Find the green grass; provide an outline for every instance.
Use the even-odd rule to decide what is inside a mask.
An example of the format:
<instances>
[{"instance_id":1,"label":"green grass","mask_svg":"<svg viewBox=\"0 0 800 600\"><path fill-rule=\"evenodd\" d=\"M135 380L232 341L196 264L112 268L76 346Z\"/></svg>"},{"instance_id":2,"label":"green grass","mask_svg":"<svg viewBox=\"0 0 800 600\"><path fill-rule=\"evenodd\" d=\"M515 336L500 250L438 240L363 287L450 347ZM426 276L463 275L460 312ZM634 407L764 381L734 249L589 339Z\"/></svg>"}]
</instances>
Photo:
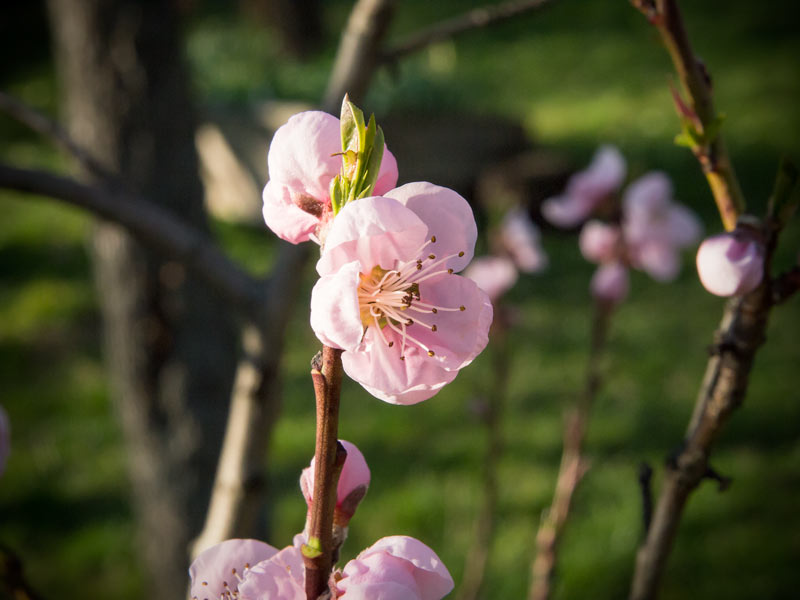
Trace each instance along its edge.
<instances>
[{"instance_id":1,"label":"green grass","mask_svg":"<svg viewBox=\"0 0 800 600\"><path fill-rule=\"evenodd\" d=\"M136 551L122 444L101 362L99 317L86 249L92 221L78 211L51 202L0 192L0 399L13 421L13 454L0 484L0 540L22 553L31 579L47 598L141 598L144 587ZM523 123L533 140L567 153L580 165L600 142L617 143L627 155L633 175L658 167L673 176L677 196L704 216L709 232L719 230L710 196L692 156L669 143L678 129L667 87L671 67L652 30L626 2L558 2L540 14L435 46L401 63L395 75L380 72L365 103L368 110L468 111L500 114ZM723 303L700 289L688 255L679 281L665 287L635 274L630 299L615 316L604 366L607 379L595 406L587 447L593 466L579 490L561 549L556 598L621 598L626 594L641 520L635 470L643 459L660 469L664 456L681 440ZM800 316L796 299L775 311L752 377L749 397L720 438L713 464L735 482L727 493L705 484L691 500L669 564L663 599L792 597L800 551L796 508L800 502L798 375ZM553 265L543 276L523 278L507 300L521 309L521 324L510 334L514 350L504 427L505 451L499 470L499 521L488 572L486 598L524 598L536 524L551 495L559 457L562 410L580 390L589 332L588 265L580 258L573 238L548 234L543 241ZM471 409L477 396L489 393L490 357L485 354L429 403L400 408L377 401L351 381L344 384L341 436L357 443L371 464L374 482L351 527L345 559L385 534L414 534L436 550L459 582L478 504L485 432ZM684 3L691 36L714 76L717 104L728 116L724 129L745 190L756 211L764 204L780 154L800 159L800 81L797 76L800 48L788 1L767 10L750 2ZM330 37L321 56L304 65L281 56L276 40L222 10L201 13L189 23L187 49L200 101L231 106L273 98L317 99L322 92L337 39ZM313 401L307 375L308 361L316 346L304 309L313 276L308 272L285 362L286 395L270 453L270 542L282 546L302 527L305 511L296 480L313 452ZM263 232L215 223L214 232L232 256L258 274L269 270L275 245ZM53 150L5 119L1 121L0 158L19 164L66 169ZM3 84L35 105L54 111L56 103L51 67L34 61ZM393 38L476 4L462 0L438 2L407 1L398 5ZM800 224L794 222L776 256L780 267L791 265L800 246ZM324 3L331 30L345 21L347 2Z\"/></svg>"}]
</instances>

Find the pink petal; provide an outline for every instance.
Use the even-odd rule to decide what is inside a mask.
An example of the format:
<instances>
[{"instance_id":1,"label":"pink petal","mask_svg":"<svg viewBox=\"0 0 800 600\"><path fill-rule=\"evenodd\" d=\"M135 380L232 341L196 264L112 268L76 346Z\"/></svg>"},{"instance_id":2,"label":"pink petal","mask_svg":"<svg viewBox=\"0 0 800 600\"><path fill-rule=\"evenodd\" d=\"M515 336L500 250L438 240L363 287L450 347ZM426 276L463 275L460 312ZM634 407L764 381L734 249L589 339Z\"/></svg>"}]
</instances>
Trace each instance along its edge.
<instances>
[{"instance_id":1,"label":"pink petal","mask_svg":"<svg viewBox=\"0 0 800 600\"><path fill-rule=\"evenodd\" d=\"M421 600L439 600L453 589L454 583L447 569L435 552L419 540L406 536L391 536L382 538L370 547L361 552L356 559L362 561L377 554L386 554L407 561L411 566L411 573L419 586Z\"/></svg>"},{"instance_id":2,"label":"pink petal","mask_svg":"<svg viewBox=\"0 0 800 600\"><path fill-rule=\"evenodd\" d=\"M501 237L503 245L521 271L531 273L542 270L547 264L547 257L541 247L539 231L524 211L517 209L507 213L503 220L501 227Z\"/></svg>"},{"instance_id":3,"label":"pink petal","mask_svg":"<svg viewBox=\"0 0 800 600\"><path fill-rule=\"evenodd\" d=\"M317 338L324 344L334 348L354 350L360 345L364 330L361 318L357 292L360 275L358 262L352 262L344 265L335 273L321 277L312 289L310 321Z\"/></svg>"},{"instance_id":4,"label":"pink petal","mask_svg":"<svg viewBox=\"0 0 800 600\"><path fill-rule=\"evenodd\" d=\"M379 196L385 195L389 191L396 187L398 176L398 167L396 159L392 153L385 146L378 177L374 187L374 195Z\"/></svg>"},{"instance_id":5,"label":"pink petal","mask_svg":"<svg viewBox=\"0 0 800 600\"><path fill-rule=\"evenodd\" d=\"M337 590L340 597L348 598L367 599L379 598L383 599L414 600L421 598L419 587L412 573L413 567L404 559L395 557L385 552L380 552L361 558L357 558L348 562L342 572L343 577L337 584Z\"/></svg>"},{"instance_id":6,"label":"pink petal","mask_svg":"<svg viewBox=\"0 0 800 600\"><path fill-rule=\"evenodd\" d=\"M693 245L700 239L703 230L702 225L696 214L683 205L675 204L669 208L666 227L669 229L669 236L672 243L677 247L682 248Z\"/></svg>"},{"instance_id":7,"label":"pink petal","mask_svg":"<svg viewBox=\"0 0 800 600\"><path fill-rule=\"evenodd\" d=\"M363 455L359 449L349 441L339 440L347 452L347 456L340 475L337 487L337 505L341 504L353 491L360 487L368 488L371 476L369 468ZM309 506L313 500L315 457L311 458L309 466L302 471L300 483L304 496Z\"/></svg>"},{"instance_id":8,"label":"pink petal","mask_svg":"<svg viewBox=\"0 0 800 600\"><path fill-rule=\"evenodd\" d=\"M619 262L614 262L601 265L596 271L590 283L590 289L594 298L615 305L621 303L627 296L629 289L629 281L627 268Z\"/></svg>"},{"instance_id":9,"label":"pink petal","mask_svg":"<svg viewBox=\"0 0 800 600\"><path fill-rule=\"evenodd\" d=\"M227 591L235 591L239 582L239 578L244 576L249 569L259 563L272 557L278 553L277 549L265 543L250 539L231 539L211 547L199 554L190 567L189 572L191 580L191 597L200 600L216 600Z\"/></svg>"},{"instance_id":10,"label":"pink petal","mask_svg":"<svg viewBox=\"0 0 800 600\"><path fill-rule=\"evenodd\" d=\"M293 545L285 548L268 560L262 561L249 570L239 588L239 600L306 600L304 585L304 569L301 551Z\"/></svg>"},{"instance_id":11,"label":"pink petal","mask_svg":"<svg viewBox=\"0 0 800 600\"><path fill-rule=\"evenodd\" d=\"M380 339L375 327L369 327L365 335L365 352L343 352L342 359L345 372L374 396L389 403L404 405L411 405L428 399L456 377L458 371L448 371L441 367L421 350L411 347L407 348L405 360L401 361L395 348L389 348Z\"/></svg>"},{"instance_id":12,"label":"pink petal","mask_svg":"<svg viewBox=\"0 0 800 600\"><path fill-rule=\"evenodd\" d=\"M266 224L276 235L285 240L295 244L310 240L309 234L313 234L320 219L301 209L292 201L291 192L288 188L270 179L265 187L262 195L264 204L262 211Z\"/></svg>"},{"instance_id":13,"label":"pink petal","mask_svg":"<svg viewBox=\"0 0 800 600\"><path fill-rule=\"evenodd\" d=\"M444 275L419 284L421 302L442 307L459 308L463 306L465 310L449 311L440 310L437 314L416 313L413 302L406 312L409 318L431 325L435 324L437 328L435 332L418 323L408 327L407 332L435 353L433 357L428 356L428 360L434 360L445 369L459 369L467 365L484 349L488 342L488 330L491 324L493 313L492 303L486 293L471 279L456 275ZM402 337L393 332L396 347L400 344Z\"/></svg>"},{"instance_id":14,"label":"pink petal","mask_svg":"<svg viewBox=\"0 0 800 600\"><path fill-rule=\"evenodd\" d=\"M349 203L337 215L327 236L322 256L317 264L317 271L323 276L331 274L345 264L355 260L360 261L362 272L368 273L376 264L387 270L394 267L397 260L406 261L415 258L418 250L424 243L428 235L428 229L423 221L413 212L394 199L381 197L369 197Z\"/></svg>"},{"instance_id":15,"label":"pink petal","mask_svg":"<svg viewBox=\"0 0 800 600\"><path fill-rule=\"evenodd\" d=\"M680 258L678 252L673 246L666 244L654 242L643 245L638 248L632 258L633 265L643 270L649 274L655 280L661 282L666 282L674 280L680 272Z\"/></svg>"},{"instance_id":16,"label":"pink petal","mask_svg":"<svg viewBox=\"0 0 800 600\"><path fill-rule=\"evenodd\" d=\"M338 597L356 600L421 600L416 589L392 581L377 583L366 582L362 583L354 583L344 579L337 584L337 588L340 589Z\"/></svg>"},{"instance_id":17,"label":"pink petal","mask_svg":"<svg viewBox=\"0 0 800 600\"><path fill-rule=\"evenodd\" d=\"M589 217L594 208L593 204L582 197L572 196L565 195L548 199L544 201L541 207L541 211L544 217L551 223L559 227L566 228L571 228L581 223Z\"/></svg>"},{"instance_id":18,"label":"pink petal","mask_svg":"<svg viewBox=\"0 0 800 600\"><path fill-rule=\"evenodd\" d=\"M598 263L609 262L616 259L621 250L621 232L619 226L607 224L597 220L593 220L586 223L582 228L579 239L579 246L583 255L588 261Z\"/></svg>"},{"instance_id":19,"label":"pink petal","mask_svg":"<svg viewBox=\"0 0 800 600\"><path fill-rule=\"evenodd\" d=\"M341 152L341 144L339 120L331 115L320 111L307 111L293 116L276 132L270 145L268 160L270 179L298 193L305 193L319 200L328 199L330 181L340 172L342 162L337 153Z\"/></svg>"},{"instance_id":20,"label":"pink petal","mask_svg":"<svg viewBox=\"0 0 800 600\"><path fill-rule=\"evenodd\" d=\"M664 209L671 202L672 194L672 185L668 176L662 172L655 171L646 174L634 181L627 187L623 201L623 209L627 215L636 218L640 215L650 215L655 212Z\"/></svg>"},{"instance_id":21,"label":"pink petal","mask_svg":"<svg viewBox=\"0 0 800 600\"><path fill-rule=\"evenodd\" d=\"M431 253L440 258L453 255L443 264L457 272L465 268L472 258L477 237L477 229L471 207L465 199L452 190L425 182L415 182L404 185L385 194L388 198L394 198L416 214L426 224L428 231L428 238L435 236L436 242L428 245L424 253ZM463 251L463 256L457 256Z\"/></svg>"},{"instance_id":22,"label":"pink petal","mask_svg":"<svg viewBox=\"0 0 800 600\"><path fill-rule=\"evenodd\" d=\"M519 275L513 261L503 257L486 256L475 259L462 274L473 281L486 293L491 300L495 302L516 283Z\"/></svg>"},{"instance_id":23,"label":"pink petal","mask_svg":"<svg viewBox=\"0 0 800 600\"><path fill-rule=\"evenodd\" d=\"M626 164L624 158L615 146L606 145L600 147L596 152L588 168L574 175L568 183L567 193L572 196L592 198L592 209L601 201L621 187L626 175Z\"/></svg>"},{"instance_id":24,"label":"pink petal","mask_svg":"<svg viewBox=\"0 0 800 600\"><path fill-rule=\"evenodd\" d=\"M755 240L737 232L721 234L707 238L699 247L696 260L699 277L706 290L716 295L726 297L748 293L756 288L761 283L764 268L763 247Z\"/></svg>"}]
</instances>

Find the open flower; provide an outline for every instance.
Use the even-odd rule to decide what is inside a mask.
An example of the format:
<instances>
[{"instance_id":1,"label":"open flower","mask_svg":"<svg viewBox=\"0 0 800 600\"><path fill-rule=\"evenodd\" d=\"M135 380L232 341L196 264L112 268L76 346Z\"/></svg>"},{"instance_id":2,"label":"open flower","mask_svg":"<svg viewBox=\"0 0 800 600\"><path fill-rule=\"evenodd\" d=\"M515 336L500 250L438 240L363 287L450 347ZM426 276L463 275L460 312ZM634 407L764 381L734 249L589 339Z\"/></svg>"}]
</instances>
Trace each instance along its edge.
<instances>
[{"instance_id":1,"label":"open flower","mask_svg":"<svg viewBox=\"0 0 800 600\"><path fill-rule=\"evenodd\" d=\"M703 241L698 250L696 261L699 277L706 290L716 295L726 297L748 293L758 287L763 277L764 267L764 246L748 229L740 228L732 232L712 236Z\"/></svg>"},{"instance_id":2,"label":"open flower","mask_svg":"<svg viewBox=\"0 0 800 600\"><path fill-rule=\"evenodd\" d=\"M464 268L472 257L478 230L467 201L451 190L428 183L412 183L390 191L383 197L369 197L347 204L334 221L316 268L321 277L311 293L311 325L319 339L328 346L345 350L342 359L345 372L378 398L395 404L413 404L429 398L455 378L459 369L470 363L485 347L492 318L492 306L487 296L472 280L454 274Z\"/></svg>"},{"instance_id":3,"label":"open flower","mask_svg":"<svg viewBox=\"0 0 800 600\"><path fill-rule=\"evenodd\" d=\"M357 558L347 563L342 572L342 577L336 583L337 597L349 600L359 600L378 597L382 600L440 600L454 588L454 582L448 571L434 551L418 540L405 536L392 536L383 538L359 554Z\"/></svg>"},{"instance_id":4,"label":"open flower","mask_svg":"<svg viewBox=\"0 0 800 600\"><path fill-rule=\"evenodd\" d=\"M294 244L313 239L317 239L321 228L329 223L332 217L330 195L330 183L342 170L340 122L336 117L320 111L308 111L294 115L275 134L269 148L268 163L270 178L263 192L263 214L267 225L281 238ZM374 194L381 194L395 187L398 174L396 160L388 150L384 149L383 158L374 190Z\"/></svg>"},{"instance_id":5,"label":"open flower","mask_svg":"<svg viewBox=\"0 0 800 600\"><path fill-rule=\"evenodd\" d=\"M337 524L346 525L352 517L358 505L366 493L370 482L370 470L362 453L353 443L343 440L339 440L347 453L337 484L337 500L335 510L334 519ZM300 479L300 486L310 512L313 501L315 457L312 457L309 467L303 469Z\"/></svg>"},{"instance_id":6,"label":"open flower","mask_svg":"<svg viewBox=\"0 0 800 600\"><path fill-rule=\"evenodd\" d=\"M587 219L597 207L621 188L626 174L626 163L618 149L613 146L602 146L596 152L588 168L573 175L569 180L564 195L546 200L542 205L542 213L547 220L560 227L573 227Z\"/></svg>"}]
</instances>

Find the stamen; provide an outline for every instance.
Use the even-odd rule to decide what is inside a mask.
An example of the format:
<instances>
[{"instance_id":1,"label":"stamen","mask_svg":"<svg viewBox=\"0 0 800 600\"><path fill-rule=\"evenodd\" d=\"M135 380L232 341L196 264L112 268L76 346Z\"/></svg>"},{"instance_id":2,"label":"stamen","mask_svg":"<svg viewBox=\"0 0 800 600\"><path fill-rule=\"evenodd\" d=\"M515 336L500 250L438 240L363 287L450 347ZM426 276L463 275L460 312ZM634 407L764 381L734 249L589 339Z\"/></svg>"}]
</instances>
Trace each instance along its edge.
<instances>
[{"instance_id":1,"label":"stamen","mask_svg":"<svg viewBox=\"0 0 800 600\"><path fill-rule=\"evenodd\" d=\"M436 241L436 236L434 235L430 238L430 242L433 243L437 242Z\"/></svg>"},{"instance_id":2,"label":"stamen","mask_svg":"<svg viewBox=\"0 0 800 600\"><path fill-rule=\"evenodd\" d=\"M437 257L433 254L429 254L431 255L428 255L428 258L432 260L436 258Z\"/></svg>"}]
</instances>

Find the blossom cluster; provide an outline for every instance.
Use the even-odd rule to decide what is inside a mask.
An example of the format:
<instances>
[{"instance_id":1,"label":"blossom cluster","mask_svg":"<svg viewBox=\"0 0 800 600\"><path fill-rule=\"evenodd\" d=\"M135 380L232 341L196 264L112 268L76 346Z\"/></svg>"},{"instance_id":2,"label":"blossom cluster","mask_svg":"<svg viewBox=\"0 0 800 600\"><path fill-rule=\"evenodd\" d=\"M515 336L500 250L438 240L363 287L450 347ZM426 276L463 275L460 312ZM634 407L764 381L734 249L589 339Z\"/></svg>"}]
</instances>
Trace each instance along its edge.
<instances>
[{"instance_id":1,"label":"blossom cluster","mask_svg":"<svg viewBox=\"0 0 800 600\"><path fill-rule=\"evenodd\" d=\"M295 536L294 544L280 550L261 541L249 539L227 540L203 551L190 566L192 600L306 600L303 549L307 537L304 533ZM418 540L405 536L388 536L380 539L339 570L334 570L328 584L332 598L351 600L378 598L385 600L439 600L453 589L454 583L447 569L434 551ZM353 443L340 440L347 453L337 488L337 510L345 509L346 525L369 486L370 472L363 455ZM314 460L301 476L300 485L310 511L313 505L313 474Z\"/></svg>"},{"instance_id":2,"label":"blossom cluster","mask_svg":"<svg viewBox=\"0 0 800 600\"><path fill-rule=\"evenodd\" d=\"M316 267L320 277L311 294L311 326L319 340L327 346L343 350L342 359L344 371L377 398L396 404L412 404L428 399L456 377L459 370L470 363L486 346L493 312L488 296L472 281L457 274L466 267L473 255L477 229L469 203L455 191L423 181L397 187L397 162L387 148L383 149L381 162L373 162L378 174L355 171L361 160L345 141L343 122L328 114L311 110L294 116L276 132L268 156L270 179L263 193L265 223L282 239L295 243L311 240L321 244L321 255ZM335 203L342 180L358 201ZM365 178L375 183L364 186Z\"/></svg>"},{"instance_id":3,"label":"blossom cluster","mask_svg":"<svg viewBox=\"0 0 800 600\"><path fill-rule=\"evenodd\" d=\"M600 265L592 279L590 286L594 297L611 305L619 304L627 295L629 287L628 268L643 270L657 281L671 281L680 271L680 251L697 242L701 234L701 221L687 208L674 202L671 182L663 172L650 172L629 184L622 194L621 209L615 211L613 204L622 187L626 171L624 159L617 149L607 146L598 150L590 166L572 177L563 196L546 201L543 206L544 215L557 225L574 225L587 219L605 203L612 204L610 213L618 213L618 219L613 222L605 222L594 218L583 225L579 241L581 251L586 259Z\"/></svg>"}]
</instances>

